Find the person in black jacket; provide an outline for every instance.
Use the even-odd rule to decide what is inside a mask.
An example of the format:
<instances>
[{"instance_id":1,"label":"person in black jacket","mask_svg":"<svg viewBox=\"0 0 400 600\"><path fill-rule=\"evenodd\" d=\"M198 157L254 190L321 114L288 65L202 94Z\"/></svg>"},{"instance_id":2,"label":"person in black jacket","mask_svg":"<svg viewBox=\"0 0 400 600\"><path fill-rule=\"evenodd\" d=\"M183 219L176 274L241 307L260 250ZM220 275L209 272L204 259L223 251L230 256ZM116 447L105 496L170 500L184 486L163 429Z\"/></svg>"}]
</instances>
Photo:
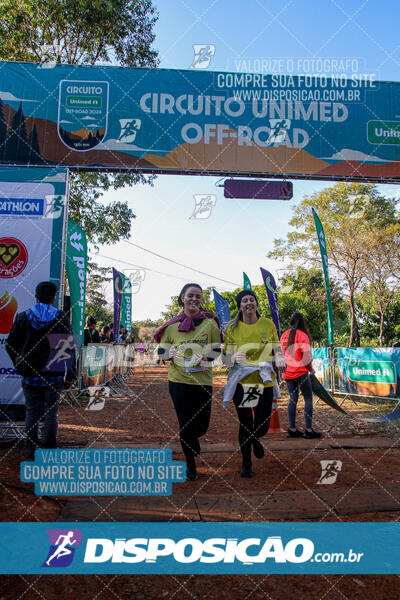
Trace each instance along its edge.
<instances>
[{"instance_id":1,"label":"person in black jacket","mask_svg":"<svg viewBox=\"0 0 400 600\"><path fill-rule=\"evenodd\" d=\"M53 282L42 282L37 285L35 292L37 303L31 308L17 315L6 342L5 347L16 369L23 378L22 383L26 406L26 460L34 460L34 451L38 446L38 426L40 419L44 416L44 448L57 448L58 410L60 393L64 386L64 377L69 385L74 380L74 359L75 355L73 337L66 314L52 306L58 289Z\"/></svg>"},{"instance_id":2,"label":"person in black jacket","mask_svg":"<svg viewBox=\"0 0 400 600\"><path fill-rule=\"evenodd\" d=\"M97 322L94 316L86 316L86 322L84 330L84 347L91 343L100 343L100 336L98 331L96 328L96 324Z\"/></svg>"}]
</instances>

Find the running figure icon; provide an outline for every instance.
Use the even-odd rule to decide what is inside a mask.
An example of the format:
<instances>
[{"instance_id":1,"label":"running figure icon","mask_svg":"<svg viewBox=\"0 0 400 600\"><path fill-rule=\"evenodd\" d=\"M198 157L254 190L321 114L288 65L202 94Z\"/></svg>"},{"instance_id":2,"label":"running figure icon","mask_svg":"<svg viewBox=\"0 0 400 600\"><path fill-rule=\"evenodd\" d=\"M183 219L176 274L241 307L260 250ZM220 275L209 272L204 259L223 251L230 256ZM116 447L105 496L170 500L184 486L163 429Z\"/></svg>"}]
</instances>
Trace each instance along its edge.
<instances>
[{"instance_id":1,"label":"running figure icon","mask_svg":"<svg viewBox=\"0 0 400 600\"><path fill-rule=\"evenodd\" d=\"M72 550L66 546L75 544L77 541L76 539L72 539L74 534L74 531L69 531L68 534L63 535L62 533L54 544L58 546L54 553L49 557L45 564L49 567L51 561L56 558L58 559L64 556L72 554Z\"/></svg>"}]
</instances>

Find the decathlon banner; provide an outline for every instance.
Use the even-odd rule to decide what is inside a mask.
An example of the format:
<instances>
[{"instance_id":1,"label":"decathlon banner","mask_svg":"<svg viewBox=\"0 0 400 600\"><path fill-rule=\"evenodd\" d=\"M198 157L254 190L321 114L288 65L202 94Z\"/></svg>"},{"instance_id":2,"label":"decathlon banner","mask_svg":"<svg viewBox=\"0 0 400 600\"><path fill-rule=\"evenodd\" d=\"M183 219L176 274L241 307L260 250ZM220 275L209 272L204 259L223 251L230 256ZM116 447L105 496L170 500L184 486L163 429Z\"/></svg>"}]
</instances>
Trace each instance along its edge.
<instances>
[{"instance_id":1,"label":"decathlon banner","mask_svg":"<svg viewBox=\"0 0 400 600\"><path fill-rule=\"evenodd\" d=\"M278 309L277 296L276 283L274 278L272 274L264 269L260 267L260 269L263 279L264 284L266 289L270 307L271 312L271 316L277 330L278 336L280 339L280 326Z\"/></svg>"},{"instance_id":2,"label":"decathlon banner","mask_svg":"<svg viewBox=\"0 0 400 600\"><path fill-rule=\"evenodd\" d=\"M84 338L85 310L86 282L87 258L87 245L86 236L83 230L72 221L68 220L66 255L66 268L70 293L71 307L72 331L74 335L75 345L78 347L83 346Z\"/></svg>"},{"instance_id":3,"label":"decathlon banner","mask_svg":"<svg viewBox=\"0 0 400 600\"><path fill-rule=\"evenodd\" d=\"M400 398L400 348L337 348L337 363L339 378L339 390L343 392L373 396Z\"/></svg>"},{"instance_id":4,"label":"decathlon banner","mask_svg":"<svg viewBox=\"0 0 400 600\"><path fill-rule=\"evenodd\" d=\"M132 295L131 282L128 277L121 273L122 278L123 282L123 290L121 306L121 326L125 328L129 334L131 330L132 324Z\"/></svg>"},{"instance_id":5,"label":"decathlon banner","mask_svg":"<svg viewBox=\"0 0 400 600\"><path fill-rule=\"evenodd\" d=\"M24 404L24 399L21 386L21 378L13 367L4 345L13 323L15 315L31 307L35 302L34 294L37 284L42 281L52 281L59 287L62 268L62 254L65 225L64 220L65 212L67 171L65 169L0 167L0 342L0 404Z\"/></svg>"},{"instance_id":6,"label":"decathlon banner","mask_svg":"<svg viewBox=\"0 0 400 600\"><path fill-rule=\"evenodd\" d=\"M0 161L6 164L80 166L94 168L139 169L144 172L238 174L300 178L391 181L400 179L400 83L375 81L364 76L350 78L303 75L234 73L191 70L137 69L114 67L25 64L3 62L0 71Z\"/></svg>"},{"instance_id":7,"label":"decathlon banner","mask_svg":"<svg viewBox=\"0 0 400 600\"><path fill-rule=\"evenodd\" d=\"M41 523L0 523L0 533L3 543L0 547L0 572L4 574L39 574L43 575L96 574L248 574L399 574L398 556L400 549L400 523L225 523L169 523L159 522L138 523L130 522L108 523L71 522ZM47 473L57 467L46 465Z\"/></svg>"},{"instance_id":8,"label":"decathlon banner","mask_svg":"<svg viewBox=\"0 0 400 600\"><path fill-rule=\"evenodd\" d=\"M322 224L315 210L312 209L315 224L317 233L323 268L325 282L327 301L328 332L328 345L333 346L334 333L333 330L333 312L331 299L329 277L328 266L328 259L325 236Z\"/></svg>"},{"instance_id":9,"label":"decathlon banner","mask_svg":"<svg viewBox=\"0 0 400 600\"><path fill-rule=\"evenodd\" d=\"M213 290L214 300L216 313L220 324L220 328L222 332L224 332L230 320L230 312L229 305L226 299L221 295L214 289Z\"/></svg>"}]
</instances>

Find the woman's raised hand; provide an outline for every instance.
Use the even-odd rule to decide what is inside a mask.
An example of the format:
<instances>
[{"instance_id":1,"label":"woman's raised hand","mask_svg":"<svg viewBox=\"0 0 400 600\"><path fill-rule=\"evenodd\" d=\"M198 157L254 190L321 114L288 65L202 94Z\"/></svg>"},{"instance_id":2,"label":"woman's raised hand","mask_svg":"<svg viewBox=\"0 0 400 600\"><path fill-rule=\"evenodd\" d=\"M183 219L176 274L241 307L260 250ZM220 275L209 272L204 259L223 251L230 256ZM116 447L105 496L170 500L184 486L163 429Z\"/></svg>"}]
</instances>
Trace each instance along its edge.
<instances>
[{"instance_id":1,"label":"woman's raised hand","mask_svg":"<svg viewBox=\"0 0 400 600\"><path fill-rule=\"evenodd\" d=\"M232 355L231 359L233 364L238 363L236 364L240 364L244 362L246 358L246 354L244 352L240 351Z\"/></svg>"}]
</instances>

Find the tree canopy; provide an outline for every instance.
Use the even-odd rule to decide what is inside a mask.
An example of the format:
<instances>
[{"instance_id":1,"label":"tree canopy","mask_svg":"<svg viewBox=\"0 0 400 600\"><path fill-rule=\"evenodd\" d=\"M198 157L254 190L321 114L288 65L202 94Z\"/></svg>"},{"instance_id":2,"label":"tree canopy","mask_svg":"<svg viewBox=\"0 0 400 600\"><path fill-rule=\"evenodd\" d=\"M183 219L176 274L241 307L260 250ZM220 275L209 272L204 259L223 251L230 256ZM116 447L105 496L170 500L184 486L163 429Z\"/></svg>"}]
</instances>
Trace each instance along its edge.
<instances>
[{"instance_id":1,"label":"tree canopy","mask_svg":"<svg viewBox=\"0 0 400 600\"><path fill-rule=\"evenodd\" d=\"M35 62L50 62L58 64L104 65L109 63L132 67L157 67L157 51L151 47L155 39L154 28L158 15L150 0L5 0L0 3L0 60ZM130 236L131 220L135 216L125 200L105 205L101 200L103 192L111 188L117 189L139 183L152 183L154 176L146 176L137 172L127 172L116 174L94 171L89 173L74 173L71 178L70 195L70 217L84 229L90 242L97 244L110 244Z\"/></svg>"},{"instance_id":2,"label":"tree canopy","mask_svg":"<svg viewBox=\"0 0 400 600\"><path fill-rule=\"evenodd\" d=\"M349 300L351 320L350 345L359 345L360 341L355 308L355 294L364 278L363 266L368 258L368 242L372 232L381 231L393 226L397 223L396 200L381 195L376 186L370 184L350 183L338 183L334 186L305 197L294 209L294 216L288 224L295 229L288 233L286 240L274 240L274 249L268 256L275 259L288 260L291 265L321 265L321 260L312 212L312 207L316 210L324 228L329 262L330 274L336 277L338 284Z\"/></svg>"}]
</instances>

